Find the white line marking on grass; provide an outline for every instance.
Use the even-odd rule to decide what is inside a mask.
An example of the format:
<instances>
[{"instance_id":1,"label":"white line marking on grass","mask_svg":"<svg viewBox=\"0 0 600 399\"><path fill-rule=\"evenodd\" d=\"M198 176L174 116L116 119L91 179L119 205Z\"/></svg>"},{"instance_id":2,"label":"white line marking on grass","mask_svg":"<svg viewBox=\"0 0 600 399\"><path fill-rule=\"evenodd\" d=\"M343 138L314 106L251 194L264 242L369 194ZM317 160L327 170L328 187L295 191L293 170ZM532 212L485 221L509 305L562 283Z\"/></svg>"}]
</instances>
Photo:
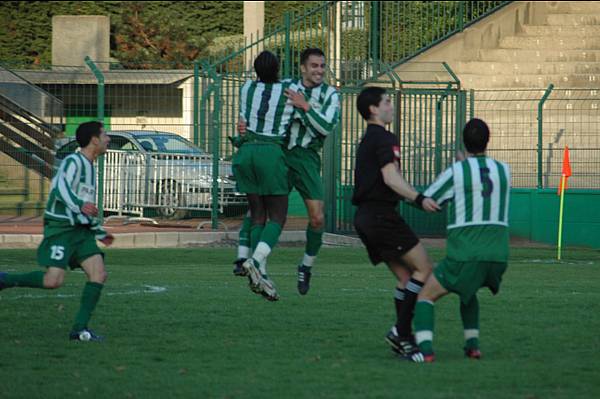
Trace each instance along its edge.
<instances>
[{"instance_id":1,"label":"white line marking on grass","mask_svg":"<svg viewBox=\"0 0 600 399\"><path fill-rule=\"evenodd\" d=\"M142 290L116 291L103 294L107 296L128 295L149 294L154 294L161 293L167 291L166 287L155 286L149 285L141 285L145 288ZM59 294L52 295L39 295L27 294L9 298L2 298L5 300L38 299L44 299L49 298L60 299L67 298L80 297L80 294Z\"/></svg>"},{"instance_id":2,"label":"white line marking on grass","mask_svg":"<svg viewBox=\"0 0 600 399\"><path fill-rule=\"evenodd\" d=\"M525 259L521 260L517 260L516 263L530 263L553 264L577 265L585 264L583 265L592 265L595 263L592 261L587 261L583 260L579 261L571 261L552 259L534 259L528 260Z\"/></svg>"}]
</instances>

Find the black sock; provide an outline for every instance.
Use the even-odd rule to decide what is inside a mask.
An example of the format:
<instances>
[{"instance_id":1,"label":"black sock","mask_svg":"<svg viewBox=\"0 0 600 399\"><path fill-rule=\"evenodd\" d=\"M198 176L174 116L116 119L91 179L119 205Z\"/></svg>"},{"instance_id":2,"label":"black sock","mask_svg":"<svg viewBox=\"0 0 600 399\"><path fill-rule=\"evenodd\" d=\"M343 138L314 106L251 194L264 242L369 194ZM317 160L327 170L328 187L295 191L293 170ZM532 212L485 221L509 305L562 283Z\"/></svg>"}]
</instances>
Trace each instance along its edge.
<instances>
[{"instance_id":1,"label":"black sock","mask_svg":"<svg viewBox=\"0 0 600 399\"><path fill-rule=\"evenodd\" d=\"M396 326L399 337L410 337L412 333L412 322L414 310L418 294L423 286L425 284L412 278L411 278L405 289L405 297L403 305L399 313L398 322Z\"/></svg>"},{"instance_id":2,"label":"black sock","mask_svg":"<svg viewBox=\"0 0 600 399\"><path fill-rule=\"evenodd\" d=\"M401 288L396 288L394 302L395 302L396 314L397 318L396 323L397 326L400 322L401 312L404 302L405 296L405 289Z\"/></svg>"}]
</instances>

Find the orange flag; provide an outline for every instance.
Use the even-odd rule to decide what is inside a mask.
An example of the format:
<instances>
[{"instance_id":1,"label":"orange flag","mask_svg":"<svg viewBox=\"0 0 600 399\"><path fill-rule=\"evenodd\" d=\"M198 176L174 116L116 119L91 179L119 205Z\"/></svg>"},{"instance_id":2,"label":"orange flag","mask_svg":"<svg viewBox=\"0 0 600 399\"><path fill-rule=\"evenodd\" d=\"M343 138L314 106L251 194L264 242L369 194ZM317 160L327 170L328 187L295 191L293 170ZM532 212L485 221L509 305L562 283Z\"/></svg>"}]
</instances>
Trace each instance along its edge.
<instances>
[{"instance_id":1,"label":"orange flag","mask_svg":"<svg viewBox=\"0 0 600 399\"><path fill-rule=\"evenodd\" d=\"M568 146L565 146L562 168L561 177L558 190L558 195L561 195L562 191L567 189L567 183L568 177L572 176L571 175L571 167L569 157L569 151ZM564 175L564 188L562 187L563 177Z\"/></svg>"}]
</instances>

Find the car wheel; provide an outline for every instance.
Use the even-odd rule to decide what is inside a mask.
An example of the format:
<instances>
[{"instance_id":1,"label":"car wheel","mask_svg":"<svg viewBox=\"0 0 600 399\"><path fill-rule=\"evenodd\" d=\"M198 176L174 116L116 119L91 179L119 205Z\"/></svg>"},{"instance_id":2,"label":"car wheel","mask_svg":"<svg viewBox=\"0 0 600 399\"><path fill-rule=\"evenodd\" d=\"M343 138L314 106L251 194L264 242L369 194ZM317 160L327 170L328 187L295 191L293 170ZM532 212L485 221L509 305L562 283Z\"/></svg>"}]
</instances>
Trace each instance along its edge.
<instances>
[{"instance_id":1,"label":"car wheel","mask_svg":"<svg viewBox=\"0 0 600 399\"><path fill-rule=\"evenodd\" d=\"M179 209L185 206L184 198L181 192L181 186L174 181L170 180L160 182L159 185L157 195L157 204L162 206L157 209L157 213L162 217L172 219L180 219L184 217L188 214L188 210Z\"/></svg>"}]
</instances>

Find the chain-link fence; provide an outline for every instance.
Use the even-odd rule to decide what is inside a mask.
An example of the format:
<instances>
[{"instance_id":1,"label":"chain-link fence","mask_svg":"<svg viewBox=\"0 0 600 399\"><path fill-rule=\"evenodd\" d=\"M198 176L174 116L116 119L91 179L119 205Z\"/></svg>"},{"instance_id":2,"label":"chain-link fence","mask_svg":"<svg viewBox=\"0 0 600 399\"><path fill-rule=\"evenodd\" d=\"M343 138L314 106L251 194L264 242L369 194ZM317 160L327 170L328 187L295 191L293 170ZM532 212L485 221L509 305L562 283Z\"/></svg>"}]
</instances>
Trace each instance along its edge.
<instances>
[{"instance_id":1,"label":"chain-link fence","mask_svg":"<svg viewBox=\"0 0 600 399\"><path fill-rule=\"evenodd\" d=\"M569 180L569 186L573 188L594 189L600 188L600 178L598 173L600 166L600 92L595 89L554 89L550 87L546 90L498 90L472 91L470 101L471 115L485 120L490 127L491 137L489 148L490 155L511 165L513 187L524 188L553 188L558 186L561 174L563 151L566 145L570 151L573 175Z\"/></svg>"}]
</instances>

